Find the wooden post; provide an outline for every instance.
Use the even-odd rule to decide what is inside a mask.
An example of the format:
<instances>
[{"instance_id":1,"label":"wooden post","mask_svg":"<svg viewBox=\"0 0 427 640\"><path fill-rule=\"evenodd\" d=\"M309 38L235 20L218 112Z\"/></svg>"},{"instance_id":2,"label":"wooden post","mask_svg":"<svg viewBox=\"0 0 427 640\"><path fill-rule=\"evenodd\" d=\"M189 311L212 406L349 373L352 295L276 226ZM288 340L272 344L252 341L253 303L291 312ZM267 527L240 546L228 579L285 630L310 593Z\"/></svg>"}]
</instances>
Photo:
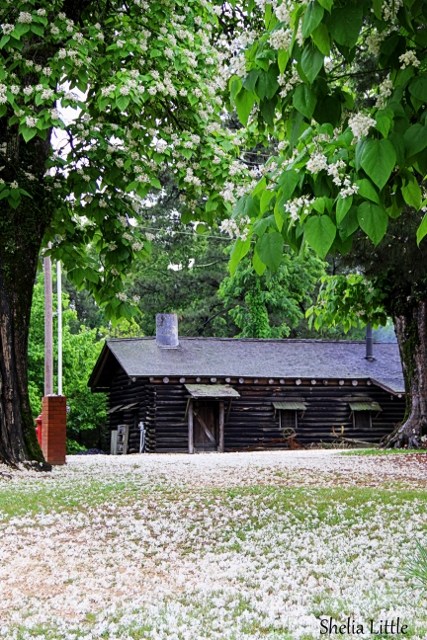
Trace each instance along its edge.
<instances>
[{"instance_id":1,"label":"wooden post","mask_svg":"<svg viewBox=\"0 0 427 640\"><path fill-rule=\"evenodd\" d=\"M194 452L194 435L193 412L193 402L194 401L190 400L188 410L188 453L193 454Z\"/></svg>"},{"instance_id":2,"label":"wooden post","mask_svg":"<svg viewBox=\"0 0 427 640\"><path fill-rule=\"evenodd\" d=\"M218 451L222 453L224 452L224 421L225 423L224 416L225 415L224 408L224 402L220 400L219 405L219 444Z\"/></svg>"}]
</instances>

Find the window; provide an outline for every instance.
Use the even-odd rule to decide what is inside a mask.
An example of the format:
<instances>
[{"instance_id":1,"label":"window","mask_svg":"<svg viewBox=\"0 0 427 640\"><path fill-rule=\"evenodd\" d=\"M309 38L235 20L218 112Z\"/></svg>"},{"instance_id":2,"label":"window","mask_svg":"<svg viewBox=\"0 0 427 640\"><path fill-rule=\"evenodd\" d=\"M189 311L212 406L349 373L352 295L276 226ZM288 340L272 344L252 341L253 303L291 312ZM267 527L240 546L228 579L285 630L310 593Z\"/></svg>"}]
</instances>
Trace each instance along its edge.
<instances>
[{"instance_id":1,"label":"window","mask_svg":"<svg viewBox=\"0 0 427 640\"><path fill-rule=\"evenodd\" d=\"M367 398L355 399L348 403L352 413L354 430L368 431L372 429L372 415L378 413L382 410L380 405L378 403Z\"/></svg>"},{"instance_id":2,"label":"window","mask_svg":"<svg viewBox=\"0 0 427 640\"><path fill-rule=\"evenodd\" d=\"M289 434L289 432L296 431L298 426L298 417L299 413L304 412L306 408L305 402L301 400L285 400L272 403L274 408L278 415L280 431L285 434Z\"/></svg>"},{"instance_id":3,"label":"window","mask_svg":"<svg viewBox=\"0 0 427 640\"><path fill-rule=\"evenodd\" d=\"M353 411L353 428L356 430L360 430L364 431L372 429L372 413L369 411Z\"/></svg>"}]
</instances>

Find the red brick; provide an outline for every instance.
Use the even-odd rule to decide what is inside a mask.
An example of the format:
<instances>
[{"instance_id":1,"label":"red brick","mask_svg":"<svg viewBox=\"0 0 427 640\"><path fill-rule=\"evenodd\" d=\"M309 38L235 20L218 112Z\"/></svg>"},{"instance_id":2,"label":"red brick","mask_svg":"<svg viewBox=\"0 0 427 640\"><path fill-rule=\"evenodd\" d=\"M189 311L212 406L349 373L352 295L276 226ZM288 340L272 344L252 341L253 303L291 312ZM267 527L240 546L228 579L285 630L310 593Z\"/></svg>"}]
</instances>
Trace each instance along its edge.
<instances>
[{"instance_id":1,"label":"red brick","mask_svg":"<svg viewBox=\"0 0 427 640\"><path fill-rule=\"evenodd\" d=\"M65 464L66 446L66 398L63 396L44 396L42 403L42 451L47 462L54 465L58 465Z\"/></svg>"}]
</instances>

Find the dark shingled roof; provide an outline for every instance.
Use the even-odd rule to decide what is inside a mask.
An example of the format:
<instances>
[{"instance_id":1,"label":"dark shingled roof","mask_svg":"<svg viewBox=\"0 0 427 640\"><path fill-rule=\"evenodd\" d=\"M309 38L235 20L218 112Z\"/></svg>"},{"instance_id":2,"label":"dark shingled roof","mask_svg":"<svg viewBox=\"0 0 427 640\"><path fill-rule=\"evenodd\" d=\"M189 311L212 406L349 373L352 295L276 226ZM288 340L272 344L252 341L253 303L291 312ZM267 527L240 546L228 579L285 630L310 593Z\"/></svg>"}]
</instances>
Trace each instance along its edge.
<instances>
[{"instance_id":1,"label":"dark shingled roof","mask_svg":"<svg viewBox=\"0 0 427 640\"><path fill-rule=\"evenodd\" d=\"M374 343L374 361L365 359L365 342L298 340L229 339L221 338L181 338L177 349L162 349L157 346L155 338L109 339L100 356L88 384L95 390L108 389L110 382L110 366L116 360L129 377L196 377L212 377L336 379L370 379L376 384L395 393L404 393L404 384L398 348L396 343Z\"/></svg>"}]
</instances>

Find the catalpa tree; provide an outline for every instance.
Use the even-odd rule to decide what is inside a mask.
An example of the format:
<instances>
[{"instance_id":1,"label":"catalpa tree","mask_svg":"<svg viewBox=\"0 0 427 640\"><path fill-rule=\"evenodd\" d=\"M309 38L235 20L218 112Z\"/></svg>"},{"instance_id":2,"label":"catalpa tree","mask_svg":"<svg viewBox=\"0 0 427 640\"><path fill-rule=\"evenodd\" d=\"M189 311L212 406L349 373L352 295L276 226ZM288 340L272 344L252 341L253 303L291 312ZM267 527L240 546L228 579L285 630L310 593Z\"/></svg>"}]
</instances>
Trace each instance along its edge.
<instances>
[{"instance_id":1,"label":"catalpa tree","mask_svg":"<svg viewBox=\"0 0 427 640\"><path fill-rule=\"evenodd\" d=\"M425 55L427 44L427 4L422 0L315 0L300 2L288 0L256 0L245 3L247 13L264 13L264 27L241 52L240 71L230 81L231 96L241 121L253 135L275 143L276 152L269 162L267 172L252 191L238 200L235 210L235 218L251 219L247 230L237 241L232 256L232 267L255 246L252 259L254 268L260 273L267 267L275 270L280 262L285 242L298 249L305 241L322 257L336 253L344 256L344 261L366 275L376 290L381 292L381 305L394 320L406 380L408 403L406 420L395 435L394 443L416 445L423 430L427 429L427 238L425 177L427 172L427 64Z\"/></svg>"},{"instance_id":2,"label":"catalpa tree","mask_svg":"<svg viewBox=\"0 0 427 640\"><path fill-rule=\"evenodd\" d=\"M143 258L150 251L149 240L138 230L138 207L132 204L162 186L162 173L172 174L182 195L184 210L208 223L223 210L221 193L228 174L229 158L238 153L237 135L224 130L221 117L221 96L227 84L221 69L228 54L217 46L218 19L214 4L205 0L164 0L156 4L148 1L30 0L24 2L4 0L0 9L0 423L0 459L11 462L42 458L35 438L27 391L27 340L32 294L40 251L50 243L50 252L63 261L70 277L76 284L90 289L109 315L124 316L130 314L121 278L133 258Z\"/></svg>"}]
</instances>

